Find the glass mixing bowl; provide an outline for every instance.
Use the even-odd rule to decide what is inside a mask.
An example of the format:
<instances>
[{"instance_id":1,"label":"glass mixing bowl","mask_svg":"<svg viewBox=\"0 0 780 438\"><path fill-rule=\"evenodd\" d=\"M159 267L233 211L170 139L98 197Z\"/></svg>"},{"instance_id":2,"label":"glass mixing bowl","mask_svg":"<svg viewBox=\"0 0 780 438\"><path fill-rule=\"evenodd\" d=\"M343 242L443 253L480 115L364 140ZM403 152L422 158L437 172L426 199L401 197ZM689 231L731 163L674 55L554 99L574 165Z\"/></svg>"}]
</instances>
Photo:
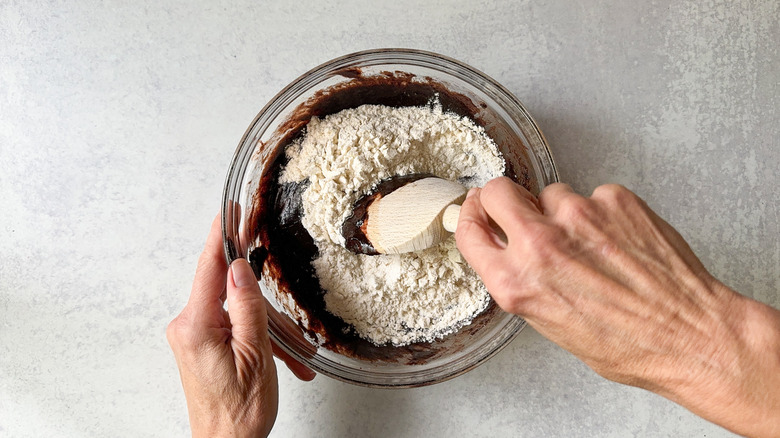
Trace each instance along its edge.
<instances>
[{"instance_id":1,"label":"glass mixing bowl","mask_svg":"<svg viewBox=\"0 0 780 438\"><path fill-rule=\"evenodd\" d=\"M404 347L363 348L351 350L329 347L327 340L310 330L317 322L307 320L311 316L300 310L288 290L290 285L269 259L266 247L286 242L267 242L266 230L278 225L256 213L263 209L269 195L267 188L274 185L273 165L283 156L283 147L303 129L312 116L322 116L365 103L386 104L399 106L423 105L435 95L444 99L444 108L469 117L483 127L499 146L507 164L507 175L537 194L545 186L558 180L557 172L550 152L542 133L517 98L494 80L477 70L458 61L434 53L405 49L381 49L354 53L331 60L309 71L284 88L260 111L240 141L229 168L223 193L222 226L225 251L229 263L238 258L248 258L253 265L268 305L269 330L272 341L293 357L317 372L346 382L373 387L416 387L440 382L464 373L490 358L511 341L526 324L520 317L503 312L493 303L469 325L441 340Z\"/></svg>"}]
</instances>

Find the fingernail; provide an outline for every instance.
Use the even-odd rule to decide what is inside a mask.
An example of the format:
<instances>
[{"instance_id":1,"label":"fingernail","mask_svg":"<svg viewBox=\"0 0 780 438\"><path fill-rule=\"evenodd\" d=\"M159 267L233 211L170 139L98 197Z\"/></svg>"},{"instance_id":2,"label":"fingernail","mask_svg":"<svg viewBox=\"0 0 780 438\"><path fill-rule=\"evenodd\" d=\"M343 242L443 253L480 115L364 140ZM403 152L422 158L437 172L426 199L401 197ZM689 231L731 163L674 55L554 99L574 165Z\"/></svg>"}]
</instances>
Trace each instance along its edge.
<instances>
[{"instance_id":1,"label":"fingernail","mask_svg":"<svg viewBox=\"0 0 780 438\"><path fill-rule=\"evenodd\" d=\"M243 287L255 284L257 281L252 269L248 262L244 259L237 259L232 263L230 268L232 275L234 284L238 287Z\"/></svg>"},{"instance_id":2,"label":"fingernail","mask_svg":"<svg viewBox=\"0 0 780 438\"><path fill-rule=\"evenodd\" d=\"M479 188L471 188L468 192L466 196L467 199L475 195L479 190Z\"/></svg>"}]
</instances>

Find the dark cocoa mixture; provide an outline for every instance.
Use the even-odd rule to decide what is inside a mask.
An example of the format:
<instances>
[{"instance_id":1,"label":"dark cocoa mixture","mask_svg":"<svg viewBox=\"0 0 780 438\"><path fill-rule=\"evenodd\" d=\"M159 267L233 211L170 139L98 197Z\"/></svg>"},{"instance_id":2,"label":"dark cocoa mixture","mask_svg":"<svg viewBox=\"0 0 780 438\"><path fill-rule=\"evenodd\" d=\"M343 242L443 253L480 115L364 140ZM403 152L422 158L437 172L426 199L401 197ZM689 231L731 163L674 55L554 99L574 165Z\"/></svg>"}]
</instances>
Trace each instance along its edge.
<instances>
[{"instance_id":1,"label":"dark cocoa mixture","mask_svg":"<svg viewBox=\"0 0 780 438\"><path fill-rule=\"evenodd\" d=\"M441 340L431 343L422 342L400 347L389 345L377 346L357 336L351 326L325 310L324 292L320 287L311 262L318 256L316 245L301 223L303 214L301 196L308 183L278 184L279 171L287 164L283 150L295 139L304 134L304 128L312 117L321 117L365 104L373 104L395 107L428 105L436 97L445 111L468 117L485 128L504 156L517 156L518 152L524 150L514 137L506 134L499 125L482 117L484 104L475 104L466 96L453 92L427 77L421 80L408 73L390 72L364 77L358 69L351 69L340 73L351 80L320 92L296 109L291 117L278 129L275 139L262 146L273 149L263 164L267 166L254 198L249 220L249 230L254 232L256 245L249 255L249 260L257 275L266 275L279 286L279 293L290 294L308 317L310 327L301 329L325 338L324 348L355 358L403 363L423 363L443 353L464 346L469 336L489 321L490 317L500 310L492 301L487 309L474 319L472 324ZM505 158L507 175L531 190L532 180L526 167L520 168ZM515 162L526 163L522 159Z\"/></svg>"}]
</instances>

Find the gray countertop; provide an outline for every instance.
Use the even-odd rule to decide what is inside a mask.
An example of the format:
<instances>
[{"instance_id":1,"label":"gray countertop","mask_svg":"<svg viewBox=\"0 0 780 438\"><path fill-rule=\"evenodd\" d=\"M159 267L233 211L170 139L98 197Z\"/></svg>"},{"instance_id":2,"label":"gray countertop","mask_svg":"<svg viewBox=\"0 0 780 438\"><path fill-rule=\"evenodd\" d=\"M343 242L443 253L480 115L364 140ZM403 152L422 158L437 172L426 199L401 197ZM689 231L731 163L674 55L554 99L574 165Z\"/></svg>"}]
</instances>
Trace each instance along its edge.
<instances>
[{"instance_id":1,"label":"gray countertop","mask_svg":"<svg viewBox=\"0 0 780 438\"><path fill-rule=\"evenodd\" d=\"M317 64L349 52L376 47L410 47L434 51L462 60L494 77L521 99L547 136L563 179L584 195L601 183L618 182L634 190L684 235L712 273L738 291L779 308L780 304L779 149L780 2L743 0L626 2L622 1L392 1L376 7L364 1L220 2L151 1L41 2L5 0L0 8L0 437L169 437L189 434L184 398L174 360L163 335L166 325L184 305L208 227L217 210L227 166L241 135L261 107L288 82ZM731 436L728 432L649 392L605 381L566 352L527 327L509 347L477 369L448 382L413 390L378 390L351 386L322 376L303 384L280 366L280 410L273 437L648 436Z\"/></svg>"}]
</instances>

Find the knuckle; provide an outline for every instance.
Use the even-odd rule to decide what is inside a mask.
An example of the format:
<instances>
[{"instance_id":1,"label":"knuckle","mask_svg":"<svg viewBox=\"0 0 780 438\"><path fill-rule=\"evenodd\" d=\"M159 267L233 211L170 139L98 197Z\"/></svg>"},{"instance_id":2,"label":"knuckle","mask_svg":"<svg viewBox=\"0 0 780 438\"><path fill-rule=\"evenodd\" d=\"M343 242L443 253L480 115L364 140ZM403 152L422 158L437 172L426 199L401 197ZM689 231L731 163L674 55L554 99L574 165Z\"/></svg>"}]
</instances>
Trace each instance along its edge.
<instances>
[{"instance_id":1,"label":"knuckle","mask_svg":"<svg viewBox=\"0 0 780 438\"><path fill-rule=\"evenodd\" d=\"M459 223L455 233L456 246L464 258L471 264L479 265L479 260L477 256L479 253L480 249L478 233L479 225L471 220L464 220Z\"/></svg>"},{"instance_id":2,"label":"knuckle","mask_svg":"<svg viewBox=\"0 0 780 438\"><path fill-rule=\"evenodd\" d=\"M179 327L178 316L168 324L166 328L166 336L168 341L170 345L176 344L178 339Z\"/></svg>"},{"instance_id":3,"label":"knuckle","mask_svg":"<svg viewBox=\"0 0 780 438\"><path fill-rule=\"evenodd\" d=\"M493 298L497 305L504 311L510 313L515 314L519 313L519 310L515 308L515 300L511 298L508 294L503 293L497 294L493 296Z\"/></svg>"},{"instance_id":4,"label":"knuckle","mask_svg":"<svg viewBox=\"0 0 780 438\"><path fill-rule=\"evenodd\" d=\"M506 290L493 296L493 298L497 305L503 310L509 313L524 316L534 313L533 310L534 300L528 293L528 292L516 286L514 289Z\"/></svg>"},{"instance_id":5,"label":"knuckle","mask_svg":"<svg viewBox=\"0 0 780 438\"><path fill-rule=\"evenodd\" d=\"M545 187L538 196L542 209L547 209L558 204L565 199L572 196L576 196L568 185L563 183L554 183Z\"/></svg>"},{"instance_id":6,"label":"knuckle","mask_svg":"<svg viewBox=\"0 0 780 438\"><path fill-rule=\"evenodd\" d=\"M190 328L184 315L179 315L169 323L166 329L166 336L169 343L172 347L186 347L191 346L194 342L193 332Z\"/></svg>"},{"instance_id":7,"label":"knuckle","mask_svg":"<svg viewBox=\"0 0 780 438\"><path fill-rule=\"evenodd\" d=\"M465 218L460 220L454 234L455 236L456 242L458 245L459 249L464 250L464 249L468 250L469 246L467 245L463 245L463 243L467 242L475 229L478 225L473 221L475 220L469 218ZM463 248L460 248L462 244Z\"/></svg>"},{"instance_id":8,"label":"knuckle","mask_svg":"<svg viewBox=\"0 0 780 438\"><path fill-rule=\"evenodd\" d=\"M505 311L517 314L523 313L523 304L525 300L523 294L521 287L521 273L505 268L500 269L496 269L487 283L489 289L494 300L499 307Z\"/></svg>"},{"instance_id":9,"label":"knuckle","mask_svg":"<svg viewBox=\"0 0 780 438\"><path fill-rule=\"evenodd\" d=\"M624 186L619 184L608 184L597 187L593 192L592 197L600 199L613 204L622 205L628 205L637 201L638 197L632 192Z\"/></svg>"},{"instance_id":10,"label":"knuckle","mask_svg":"<svg viewBox=\"0 0 780 438\"><path fill-rule=\"evenodd\" d=\"M516 278L515 274L504 268L498 269L493 277L491 282L494 288L501 292L510 292L514 290ZM507 295L506 293L502 293L501 295Z\"/></svg>"},{"instance_id":11,"label":"knuckle","mask_svg":"<svg viewBox=\"0 0 780 438\"><path fill-rule=\"evenodd\" d=\"M627 190L625 187L619 184L605 184L595 188L593 192L593 196L608 198L614 197L623 190Z\"/></svg>"},{"instance_id":12,"label":"knuckle","mask_svg":"<svg viewBox=\"0 0 780 438\"><path fill-rule=\"evenodd\" d=\"M515 294L509 291L502 290L502 291L493 294L492 296L497 305L503 310L509 313L518 314L523 312L520 305L519 306L521 300L516 297Z\"/></svg>"}]
</instances>

